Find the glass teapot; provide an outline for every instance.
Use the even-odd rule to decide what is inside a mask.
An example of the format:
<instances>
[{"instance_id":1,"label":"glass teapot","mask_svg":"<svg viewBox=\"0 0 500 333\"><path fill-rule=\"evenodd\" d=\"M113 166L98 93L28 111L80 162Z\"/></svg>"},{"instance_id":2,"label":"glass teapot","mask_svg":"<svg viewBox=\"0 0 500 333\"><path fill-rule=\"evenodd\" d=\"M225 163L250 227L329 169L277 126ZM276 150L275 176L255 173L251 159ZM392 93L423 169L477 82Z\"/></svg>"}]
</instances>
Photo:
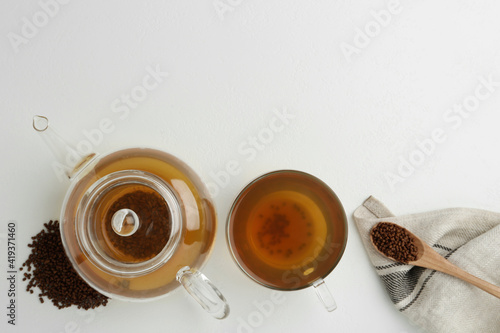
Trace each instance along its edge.
<instances>
[{"instance_id":1,"label":"glass teapot","mask_svg":"<svg viewBox=\"0 0 500 333\"><path fill-rule=\"evenodd\" d=\"M216 233L216 212L206 187L193 170L176 157L159 150L147 148L129 148L102 155L91 153L79 158L70 158L78 155L77 151L50 127L46 117L34 116L33 126L41 135L59 161L65 164L65 173L71 182L70 187L65 196L60 217L60 228L63 246L74 268L87 283L101 293L114 299L133 301L152 300L166 295L181 284L203 308L216 318L225 318L230 310L223 295L199 270L207 259L212 249Z\"/></svg>"}]
</instances>

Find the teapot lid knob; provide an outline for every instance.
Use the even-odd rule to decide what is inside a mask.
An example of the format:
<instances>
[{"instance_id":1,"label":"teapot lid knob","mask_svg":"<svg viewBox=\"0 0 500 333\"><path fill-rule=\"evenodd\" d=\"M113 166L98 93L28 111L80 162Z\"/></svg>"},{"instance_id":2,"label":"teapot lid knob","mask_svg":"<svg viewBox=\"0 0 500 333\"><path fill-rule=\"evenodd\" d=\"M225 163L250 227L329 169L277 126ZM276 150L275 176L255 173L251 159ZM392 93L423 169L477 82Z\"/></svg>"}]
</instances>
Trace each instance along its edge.
<instances>
[{"instance_id":1,"label":"teapot lid knob","mask_svg":"<svg viewBox=\"0 0 500 333\"><path fill-rule=\"evenodd\" d=\"M133 235L137 231L139 227L139 219L136 213L132 210L125 208L117 211L113 214L111 221L113 231L117 234L121 236L126 237Z\"/></svg>"}]
</instances>

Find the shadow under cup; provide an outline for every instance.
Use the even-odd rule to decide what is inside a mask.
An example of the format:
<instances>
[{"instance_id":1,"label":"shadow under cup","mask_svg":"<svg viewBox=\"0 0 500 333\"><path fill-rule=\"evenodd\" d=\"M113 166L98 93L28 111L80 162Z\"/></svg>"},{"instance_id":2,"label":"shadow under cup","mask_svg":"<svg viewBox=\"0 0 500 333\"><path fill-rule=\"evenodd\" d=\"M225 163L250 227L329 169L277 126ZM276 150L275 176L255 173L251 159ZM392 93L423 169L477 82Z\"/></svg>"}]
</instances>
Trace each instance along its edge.
<instances>
[{"instance_id":1,"label":"shadow under cup","mask_svg":"<svg viewBox=\"0 0 500 333\"><path fill-rule=\"evenodd\" d=\"M336 306L322 279L332 271L341 259L347 242L347 219L341 203L337 196L324 182L307 173L290 170L281 170L265 174L254 180L243 189L235 200L229 214L227 224L227 237L229 248L238 266L251 278L258 283L267 287L280 290L297 290L313 285L328 310L333 310Z\"/></svg>"}]
</instances>

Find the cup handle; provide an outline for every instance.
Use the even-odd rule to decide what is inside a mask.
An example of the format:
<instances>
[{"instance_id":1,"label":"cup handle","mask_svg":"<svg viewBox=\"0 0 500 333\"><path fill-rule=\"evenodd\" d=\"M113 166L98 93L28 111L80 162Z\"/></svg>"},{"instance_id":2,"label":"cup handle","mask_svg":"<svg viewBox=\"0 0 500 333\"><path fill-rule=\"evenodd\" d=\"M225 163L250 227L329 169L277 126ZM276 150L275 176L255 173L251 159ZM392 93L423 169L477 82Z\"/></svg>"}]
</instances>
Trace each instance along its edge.
<instances>
[{"instance_id":1,"label":"cup handle","mask_svg":"<svg viewBox=\"0 0 500 333\"><path fill-rule=\"evenodd\" d=\"M176 275L176 279L197 302L209 313L214 317L218 319L224 319L229 313L229 307L223 295L211 282L205 275L198 271L187 266L185 266L178 271Z\"/></svg>"},{"instance_id":2,"label":"cup handle","mask_svg":"<svg viewBox=\"0 0 500 333\"><path fill-rule=\"evenodd\" d=\"M314 287L317 295L320 300L326 309L326 310L330 312L335 310L337 307L336 303L333 297L323 279L317 279L313 284Z\"/></svg>"}]
</instances>

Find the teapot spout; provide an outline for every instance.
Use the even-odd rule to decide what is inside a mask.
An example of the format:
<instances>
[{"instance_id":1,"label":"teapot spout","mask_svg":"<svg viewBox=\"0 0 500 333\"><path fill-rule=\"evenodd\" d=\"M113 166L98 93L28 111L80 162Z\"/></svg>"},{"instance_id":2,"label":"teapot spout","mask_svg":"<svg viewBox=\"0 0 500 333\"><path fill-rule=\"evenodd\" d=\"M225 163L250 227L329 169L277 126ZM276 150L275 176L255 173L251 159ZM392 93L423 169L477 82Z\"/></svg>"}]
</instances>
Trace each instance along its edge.
<instances>
[{"instance_id":1,"label":"teapot spout","mask_svg":"<svg viewBox=\"0 0 500 333\"><path fill-rule=\"evenodd\" d=\"M37 115L33 117L33 127L40 135L53 154L55 159L52 165L59 178L73 179L80 171L84 169L86 165L98 155L93 152L86 154L81 154L74 144L63 138L59 133L49 126L49 122L48 117Z\"/></svg>"}]
</instances>

